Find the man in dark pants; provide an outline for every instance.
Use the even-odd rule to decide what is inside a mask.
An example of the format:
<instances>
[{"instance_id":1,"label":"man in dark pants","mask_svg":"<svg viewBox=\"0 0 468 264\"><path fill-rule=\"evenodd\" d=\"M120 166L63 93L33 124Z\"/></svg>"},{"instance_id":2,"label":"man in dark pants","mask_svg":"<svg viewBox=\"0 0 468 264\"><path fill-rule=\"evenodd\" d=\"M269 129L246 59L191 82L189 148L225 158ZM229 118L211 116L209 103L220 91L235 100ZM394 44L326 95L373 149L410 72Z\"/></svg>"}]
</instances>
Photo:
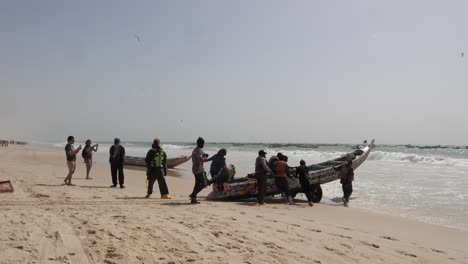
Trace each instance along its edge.
<instances>
[{"instance_id":1,"label":"man in dark pants","mask_svg":"<svg viewBox=\"0 0 468 264\"><path fill-rule=\"evenodd\" d=\"M264 198L266 194L267 180L267 174L271 174L272 173L271 169L267 166L266 155L267 153L263 150L258 151L258 156L255 163L255 175L257 179L257 193L258 191L257 200L259 205L265 205Z\"/></svg>"},{"instance_id":2,"label":"man in dark pants","mask_svg":"<svg viewBox=\"0 0 468 264\"><path fill-rule=\"evenodd\" d=\"M353 191L352 182L354 179L354 171L352 167L352 160L350 160L341 168L340 173L340 182L342 185L343 194L344 194L342 199L344 207L348 207L349 199Z\"/></svg>"},{"instance_id":3,"label":"man in dark pants","mask_svg":"<svg viewBox=\"0 0 468 264\"><path fill-rule=\"evenodd\" d=\"M161 195L161 199L171 199L166 182L164 176L168 175L167 174L167 169L166 162L167 158L166 154L160 146L160 141L157 137L153 142L152 147L148 152L146 156L145 161L147 168L148 189L147 194L144 198L149 198L153 191L153 186L156 180L158 181L159 188Z\"/></svg>"},{"instance_id":4,"label":"man in dark pants","mask_svg":"<svg viewBox=\"0 0 468 264\"><path fill-rule=\"evenodd\" d=\"M308 200L309 206L313 206L313 198L314 196L312 192L312 188L310 183L307 177L308 175L308 169L304 160L300 160L300 166L296 168L296 174L299 178L299 181L301 185L302 189Z\"/></svg>"},{"instance_id":5,"label":"man in dark pants","mask_svg":"<svg viewBox=\"0 0 468 264\"><path fill-rule=\"evenodd\" d=\"M273 163L273 175L275 179L275 183L278 188L282 191L284 196L287 200L289 204L293 204L294 203L291 194L288 183L287 177L291 177L289 170L289 168L286 162L287 157L283 155L278 155L279 160Z\"/></svg>"},{"instance_id":6,"label":"man in dark pants","mask_svg":"<svg viewBox=\"0 0 468 264\"><path fill-rule=\"evenodd\" d=\"M200 136L197 140L197 147L193 150L192 155L192 171L195 177L195 184L192 192L189 196L192 204L200 204L197 200L197 195L202 189L206 187L207 183L206 178L206 173L204 169L203 164L206 160L208 155L204 153L203 149L205 141Z\"/></svg>"},{"instance_id":7,"label":"man in dark pants","mask_svg":"<svg viewBox=\"0 0 468 264\"><path fill-rule=\"evenodd\" d=\"M123 169L124 163L125 151L124 147L120 145L120 139L115 137L114 141L114 145L110 147L109 153L110 155L109 160L111 167L112 180L113 184L109 187L116 187L118 182L120 184L120 188L125 188L124 183L124 174ZM118 177L118 181L117 183L117 179Z\"/></svg>"}]
</instances>

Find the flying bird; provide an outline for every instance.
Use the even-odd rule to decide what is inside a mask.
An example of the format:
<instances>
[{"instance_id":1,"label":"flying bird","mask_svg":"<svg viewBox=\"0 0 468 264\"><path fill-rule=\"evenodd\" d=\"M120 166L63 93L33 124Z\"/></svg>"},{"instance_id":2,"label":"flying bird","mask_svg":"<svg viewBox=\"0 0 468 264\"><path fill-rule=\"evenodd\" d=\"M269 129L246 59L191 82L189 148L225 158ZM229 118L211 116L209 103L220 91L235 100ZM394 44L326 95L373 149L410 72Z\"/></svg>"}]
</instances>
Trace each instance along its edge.
<instances>
[{"instance_id":1,"label":"flying bird","mask_svg":"<svg viewBox=\"0 0 468 264\"><path fill-rule=\"evenodd\" d=\"M135 39L140 43L141 43L141 37L135 34L134 35Z\"/></svg>"}]
</instances>

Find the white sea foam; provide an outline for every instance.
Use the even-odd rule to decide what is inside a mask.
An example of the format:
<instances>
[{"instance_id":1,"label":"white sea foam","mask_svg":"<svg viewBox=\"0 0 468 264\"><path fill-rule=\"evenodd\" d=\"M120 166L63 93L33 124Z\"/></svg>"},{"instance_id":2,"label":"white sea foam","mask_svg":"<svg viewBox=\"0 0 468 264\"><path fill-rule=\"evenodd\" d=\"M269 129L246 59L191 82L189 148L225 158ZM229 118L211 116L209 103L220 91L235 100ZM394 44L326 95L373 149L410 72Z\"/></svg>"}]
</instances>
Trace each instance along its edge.
<instances>
[{"instance_id":1,"label":"white sea foam","mask_svg":"<svg viewBox=\"0 0 468 264\"><path fill-rule=\"evenodd\" d=\"M453 166L468 167L468 159L460 159L447 157L437 156L428 155L428 156L411 153L391 152L378 151L374 151L369 155L368 160L379 160L391 162L400 162L419 163L436 164L436 165Z\"/></svg>"}]
</instances>

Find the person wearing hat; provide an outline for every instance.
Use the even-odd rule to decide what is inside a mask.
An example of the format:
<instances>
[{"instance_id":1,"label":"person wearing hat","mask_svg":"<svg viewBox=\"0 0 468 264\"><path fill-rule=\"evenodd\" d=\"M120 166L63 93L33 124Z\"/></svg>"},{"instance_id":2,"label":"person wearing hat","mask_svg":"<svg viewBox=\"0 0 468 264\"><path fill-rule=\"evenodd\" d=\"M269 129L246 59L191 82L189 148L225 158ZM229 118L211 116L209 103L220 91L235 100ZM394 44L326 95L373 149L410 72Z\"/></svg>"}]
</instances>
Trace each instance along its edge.
<instances>
[{"instance_id":1,"label":"person wearing hat","mask_svg":"<svg viewBox=\"0 0 468 264\"><path fill-rule=\"evenodd\" d=\"M264 198L266 194L267 180L267 174L271 174L272 173L271 169L267 166L266 155L267 154L264 150L260 150L258 153L258 157L256 158L255 167L255 175L257 179L257 200L259 205L265 205Z\"/></svg>"},{"instance_id":2,"label":"person wearing hat","mask_svg":"<svg viewBox=\"0 0 468 264\"><path fill-rule=\"evenodd\" d=\"M163 149L160 146L160 142L159 138L155 138L153 142L152 147L148 152L145 159L145 162L147 166L147 175L148 185L147 194L144 198L149 198L153 191L153 186L156 180L158 181L159 188L161 196L161 199L171 199L166 182L164 176L168 175L167 174L167 168L166 164L167 156Z\"/></svg>"},{"instance_id":3,"label":"person wearing hat","mask_svg":"<svg viewBox=\"0 0 468 264\"><path fill-rule=\"evenodd\" d=\"M203 149L205 141L200 136L197 140L197 147L193 149L192 156L192 171L195 178L195 182L194 186L193 191L189 196L192 204L200 204L197 200L197 194L206 187L207 183L206 178L206 173L203 164L207 160L208 155L204 153Z\"/></svg>"},{"instance_id":4,"label":"person wearing hat","mask_svg":"<svg viewBox=\"0 0 468 264\"><path fill-rule=\"evenodd\" d=\"M114 141L114 145L110 147L109 153L110 155L109 160L111 167L112 183L113 183L110 187L114 188L115 187L116 187L118 182L120 184L120 188L125 188L124 183L124 174L123 169L124 165L125 149L120 143L120 139L115 137Z\"/></svg>"}]
</instances>

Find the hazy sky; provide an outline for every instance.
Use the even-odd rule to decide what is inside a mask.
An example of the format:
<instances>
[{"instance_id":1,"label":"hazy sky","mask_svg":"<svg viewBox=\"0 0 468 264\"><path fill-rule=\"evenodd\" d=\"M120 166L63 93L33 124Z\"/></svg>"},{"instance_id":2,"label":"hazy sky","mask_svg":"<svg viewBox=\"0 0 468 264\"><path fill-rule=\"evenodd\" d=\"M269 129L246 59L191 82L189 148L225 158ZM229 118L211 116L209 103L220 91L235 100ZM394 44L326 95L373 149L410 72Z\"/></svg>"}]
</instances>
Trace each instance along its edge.
<instances>
[{"instance_id":1,"label":"hazy sky","mask_svg":"<svg viewBox=\"0 0 468 264\"><path fill-rule=\"evenodd\" d=\"M74 135L78 139L111 140L118 135L123 141L137 140L148 141L157 136L163 141L194 141L202 135L208 142L221 141L301 142L356 143L365 138L376 138L378 143L439 144L468 144L468 1L375 1L191 1L4 1L0 2L0 138L14 138L28 140L65 140L68 135Z\"/></svg>"}]
</instances>

